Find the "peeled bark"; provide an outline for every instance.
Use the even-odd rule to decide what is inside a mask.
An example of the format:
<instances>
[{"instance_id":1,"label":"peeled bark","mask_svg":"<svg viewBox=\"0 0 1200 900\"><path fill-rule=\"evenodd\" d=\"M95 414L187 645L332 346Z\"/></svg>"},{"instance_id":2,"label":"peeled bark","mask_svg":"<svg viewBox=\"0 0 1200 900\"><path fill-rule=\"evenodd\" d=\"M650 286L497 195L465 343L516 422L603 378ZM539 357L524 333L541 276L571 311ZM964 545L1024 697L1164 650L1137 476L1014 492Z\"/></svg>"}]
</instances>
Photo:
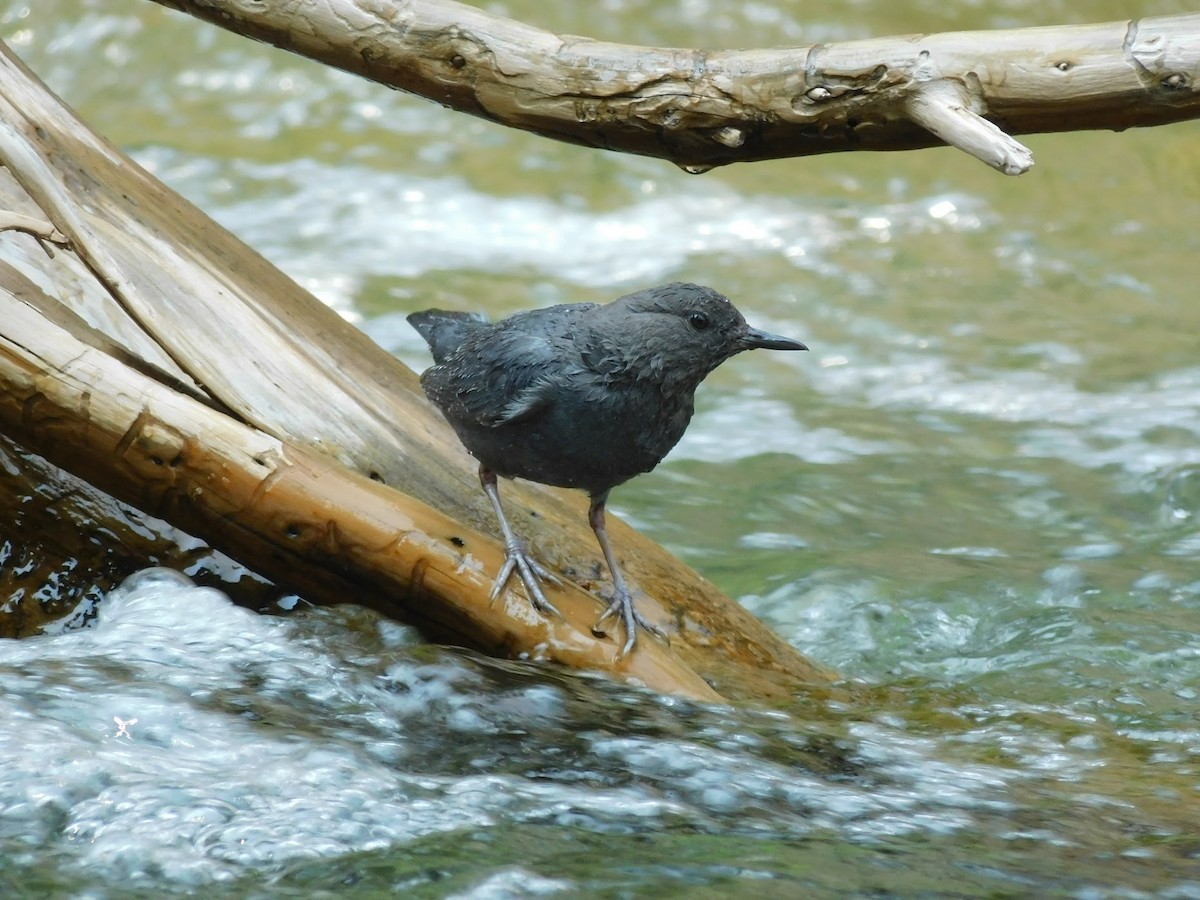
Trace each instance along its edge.
<instances>
[{"instance_id":1,"label":"peeled bark","mask_svg":"<svg viewBox=\"0 0 1200 900\"><path fill-rule=\"evenodd\" d=\"M553 33L450 0L154 0L220 26L467 113L570 143L664 158L697 173L727 163L855 150L899 150L951 144L1007 174L1021 174L1033 166L1032 154L1010 134L1157 126L1200 116L1200 13L1099 24L887 37L794 48L714 51L641 47Z\"/></svg>"}]
</instances>

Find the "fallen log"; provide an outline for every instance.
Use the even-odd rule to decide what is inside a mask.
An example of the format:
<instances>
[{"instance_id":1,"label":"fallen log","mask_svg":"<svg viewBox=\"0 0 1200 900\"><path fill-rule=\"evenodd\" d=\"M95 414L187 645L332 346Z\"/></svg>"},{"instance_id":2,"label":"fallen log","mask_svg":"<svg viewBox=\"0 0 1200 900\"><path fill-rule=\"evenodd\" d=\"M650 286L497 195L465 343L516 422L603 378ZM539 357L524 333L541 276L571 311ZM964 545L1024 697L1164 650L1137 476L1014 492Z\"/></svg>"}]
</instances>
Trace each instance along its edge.
<instances>
[{"instance_id":1,"label":"fallen log","mask_svg":"<svg viewBox=\"0 0 1200 900\"><path fill-rule=\"evenodd\" d=\"M523 483L506 492L543 559L577 585L552 594L566 620L556 623L531 614L520 594L489 607L483 597L501 558L493 523L470 459L421 393L414 374L243 244L89 130L4 47L0 62L0 209L20 216L0 244L0 428L19 443L113 495L181 527L248 566L314 601L359 601L485 650L599 669L701 699L772 699L829 684L830 673L809 661L707 582L648 540L614 521L612 530L643 611L671 634L670 646L649 640L625 663L615 662L615 645L588 634L602 602L581 589L595 589L602 562L577 498Z\"/></svg>"},{"instance_id":2,"label":"fallen log","mask_svg":"<svg viewBox=\"0 0 1200 900\"><path fill-rule=\"evenodd\" d=\"M236 551L266 577L304 585L305 596L335 602L352 598L402 617L426 630L499 653L595 669L614 668L626 679L672 693L716 701L719 696L661 643L654 641L614 666L612 642L596 640L581 623L594 613L594 599L573 585L549 587L563 619L539 616L522 597L509 593L493 604L489 597L493 577L504 557L498 545L416 500L340 466L329 457L280 440L248 426L78 340L11 293L0 291L0 318L7 324L0 340L0 419L10 437L40 450L94 484L148 512Z\"/></svg>"}]
</instances>

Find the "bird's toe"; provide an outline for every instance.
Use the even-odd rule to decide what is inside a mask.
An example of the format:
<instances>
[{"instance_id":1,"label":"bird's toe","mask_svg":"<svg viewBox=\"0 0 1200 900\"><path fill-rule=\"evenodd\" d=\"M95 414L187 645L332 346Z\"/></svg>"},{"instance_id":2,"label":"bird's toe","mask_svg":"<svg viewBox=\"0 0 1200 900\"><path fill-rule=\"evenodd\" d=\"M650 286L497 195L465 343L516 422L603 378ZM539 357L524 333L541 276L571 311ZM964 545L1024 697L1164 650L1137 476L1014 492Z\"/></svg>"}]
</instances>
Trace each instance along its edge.
<instances>
[{"instance_id":1,"label":"bird's toe","mask_svg":"<svg viewBox=\"0 0 1200 900\"><path fill-rule=\"evenodd\" d=\"M530 603L540 612L561 618L561 613L546 597L540 583L539 579L561 585L561 580L539 563L521 545L507 547L505 561L493 585L490 599L494 601L504 589L514 572L518 574Z\"/></svg>"},{"instance_id":2,"label":"bird's toe","mask_svg":"<svg viewBox=\"0 0 1200 900\"><path fill-rule=\"evenodd\" d=\"M634 648L636 644L638 626L667 642L668 636L662 629L648 620L641 614L628 591L618 591L608 607L592 627L593 634L598 637L604 637L609 634L602 626L610 618L620 619L626 633L625 641L618 655L618 659L626 657Z\"/></svg>"}]
</instances>

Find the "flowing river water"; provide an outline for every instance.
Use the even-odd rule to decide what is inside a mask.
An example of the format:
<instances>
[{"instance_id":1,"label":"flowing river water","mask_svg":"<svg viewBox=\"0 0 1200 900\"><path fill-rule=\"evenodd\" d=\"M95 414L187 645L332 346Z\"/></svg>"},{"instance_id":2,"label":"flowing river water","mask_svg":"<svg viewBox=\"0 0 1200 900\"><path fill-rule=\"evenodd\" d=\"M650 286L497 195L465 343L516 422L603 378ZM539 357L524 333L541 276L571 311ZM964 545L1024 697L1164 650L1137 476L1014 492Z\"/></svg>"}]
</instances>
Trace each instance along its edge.
<instances>
[{"instance_id":1,"label":"flowing river water","mask_svg":"<svg viewBox=\"0 0 1200 900\"><path fill-rule=\"evenodd\" d=\"M691 431L662 467L614 492L611 507L720 585L804 652L838 669L855 700L837 705L801 697L783 710L707 708L544 667L496 661L423 643L415 632L352 606L258 616L169 573L149 571L103 599L93 626L0 643L0 892L5 896L632 896L939 896L1200 897L1200 126L1194 123L1140 131L1028 137L1038 165L1023 178L1006 178L953 150L789 160L688 175L665 163L552 144L342 75L137 0L11 0L0 5L0 36L92 125L416 368L429 362L404 313L433 304L502 314L533 305L603 299L668 279L705 282L732 296L755 325L805 339L812 353L739 356L705 382ZM550 5L510 0L502 11L538 25L610 40L677 46L782 46L894 33L1106 21L1129 13L1110 2L862 2L817 8L784 0L614 0ZM1175 13L1176 3L1146 2L1139 14Z\"/></svg>"}]
</instances>

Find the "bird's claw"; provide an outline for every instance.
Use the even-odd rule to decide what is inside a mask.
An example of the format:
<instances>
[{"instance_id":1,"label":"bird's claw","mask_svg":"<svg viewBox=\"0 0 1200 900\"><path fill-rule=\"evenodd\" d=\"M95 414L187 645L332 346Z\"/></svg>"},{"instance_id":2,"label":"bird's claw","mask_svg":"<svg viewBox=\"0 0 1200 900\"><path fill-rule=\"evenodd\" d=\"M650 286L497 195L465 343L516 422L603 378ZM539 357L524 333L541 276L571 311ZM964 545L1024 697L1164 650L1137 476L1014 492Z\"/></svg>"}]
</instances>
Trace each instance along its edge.
<instances>
[{"instance_id":1,"label":"bird's claw","mask_svg":"<svg viewBox=\"0 0 1200 900\"><path fill-rule=\"evenodd\" d=\"M546 598L538 579L561 585L561 580L530 555L523 545L518 543L506 546L506 554L505 561L493 584L488 602L494 602L506 586L514 571L519 575L531 604L540 612L562 618L562 613Z\"/></svg>"},{"instance_id":2,"label":"bird's claw","mask_svg":"<svg viewBox=\"0 0 1200 900\"><path fill-rule=\"evenodd\" d=\"M637 609L632 597L627 590L617 592L608 607L592 627L593 634L600 638L608 634L601 627L604 622L611 617L619 617L626 631L626 639L616 658L624 659L635 647L638 626L664 640L668 640L668 636L661 628L645 619Z\"/></svg>"}]
</instances>

